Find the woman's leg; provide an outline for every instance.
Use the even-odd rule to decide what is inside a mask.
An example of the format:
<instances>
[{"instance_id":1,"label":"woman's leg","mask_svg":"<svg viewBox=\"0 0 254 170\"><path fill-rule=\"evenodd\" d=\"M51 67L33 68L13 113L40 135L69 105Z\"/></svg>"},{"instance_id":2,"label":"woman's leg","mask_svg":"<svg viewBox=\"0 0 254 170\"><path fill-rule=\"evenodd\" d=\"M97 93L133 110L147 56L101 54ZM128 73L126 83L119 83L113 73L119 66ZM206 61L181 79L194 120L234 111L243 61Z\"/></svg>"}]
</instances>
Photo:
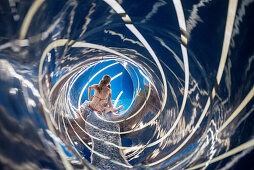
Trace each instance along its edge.
<instances>
[{"instance_id":1,"label":"woman's leg","mask_svg":"<svg viewBox=\"0 0 254 170\"><path fill-rule=\"evenodd\" d=\"M114 113L115 112L120 110L123 109L123 105L120 106L116 108L113 108ZM111 108L110 107L105 107L104 112L104 113L108 113L111 112Z\"/></svg>"},{"instance_id":2,"label":"woman's leg","mask_svg":"<svg viewBox=\"0 0 254 170\"><path fill-rule=\"evenodd\" d=\"M118 111L122 109L123 109L124 106L122 105L117 108L113 108L114 111Z\"/></svg>"}]
</instances>

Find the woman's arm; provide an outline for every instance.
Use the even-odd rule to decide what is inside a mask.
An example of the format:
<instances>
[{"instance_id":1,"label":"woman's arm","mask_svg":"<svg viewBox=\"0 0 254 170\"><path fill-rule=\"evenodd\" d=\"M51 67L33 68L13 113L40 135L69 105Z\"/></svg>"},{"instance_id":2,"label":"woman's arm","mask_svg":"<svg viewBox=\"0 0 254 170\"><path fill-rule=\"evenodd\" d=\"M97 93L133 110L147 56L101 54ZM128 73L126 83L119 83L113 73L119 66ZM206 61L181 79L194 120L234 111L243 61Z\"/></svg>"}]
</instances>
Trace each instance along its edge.
<instances>
[{"instance_id":1,"label":"woman's arm","mask_svg":"<svg viewBox=\"0 0 254 170\"><path fill-rule=\"evenodd\" d=\"M97 86L97 84L93 85L92 84L89 88L88 86L88 100L92 100L91 94L91 90L96 88Z\"/></svg>"},{"instance_id":2,"label":"woman's arm","mask_svg":"<svg viewBox=\"0 0 254 170\"><path fill-rule=\"evenodd\" d=\"M108 101L109 107L112 113L114 112L112 103L111 102L112 90L110 88L109 96L108 97Z\"/></svg>"}]
</instances>

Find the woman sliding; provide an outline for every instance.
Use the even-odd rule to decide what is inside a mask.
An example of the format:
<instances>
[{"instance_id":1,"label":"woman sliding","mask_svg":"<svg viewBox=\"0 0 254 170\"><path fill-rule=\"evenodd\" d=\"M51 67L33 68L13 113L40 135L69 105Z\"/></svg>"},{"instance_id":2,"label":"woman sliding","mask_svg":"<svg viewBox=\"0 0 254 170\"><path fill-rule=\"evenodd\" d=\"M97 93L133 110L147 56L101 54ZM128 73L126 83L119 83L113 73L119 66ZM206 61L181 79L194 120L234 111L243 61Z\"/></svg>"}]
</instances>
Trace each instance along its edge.
<instances>
[{"instance_id":1,"label":"woman sliding","mask_svg":"<svg viewBox=\"0 0 254 170\"><path fill-rule=\"evenodd\" d=\"M90 109L97 112L98 113L105 113L118 111L122 109L123 107L123 105L122 105L117 108L113 108L113 106L111 102L112 90L110 89L110 85L111 77L107 75L105 75L99 84L95 84L90 86L88 89L88 100L92 100L88 105ZM91 98L91 90L93 89L95 90L93 98Z\"/></svg>"},{"instance_id":2,"label":"woman sliding","mask_svg":"<svg viewBox=\"0 0 254 170\"><path fill-rule=\"evenodd\" d=\"M87 134L91 135L92 145L91 163L95 166L100 169L123 169L127 166L130 166L124 157L121 150L117 146L121 146L120 128L118 124L113 122L104 120L100 118L100 114L107 116L109 112L113 112L121 110L123 106L117 108L113 108L111 101L112 91L110 88L110 83L111 79L109 75L105 75L99 84L91 85L88 89L88 99L93 101L85 101L81 106L80 110L81 114L86 113L87 115L85 127ZM95 90L93 98L91 96L91 90L93 89ZM105 159L105 157L109 157L111 159ZM112 162L118 162L116 164Z\"/></svg>"}]
</instances>

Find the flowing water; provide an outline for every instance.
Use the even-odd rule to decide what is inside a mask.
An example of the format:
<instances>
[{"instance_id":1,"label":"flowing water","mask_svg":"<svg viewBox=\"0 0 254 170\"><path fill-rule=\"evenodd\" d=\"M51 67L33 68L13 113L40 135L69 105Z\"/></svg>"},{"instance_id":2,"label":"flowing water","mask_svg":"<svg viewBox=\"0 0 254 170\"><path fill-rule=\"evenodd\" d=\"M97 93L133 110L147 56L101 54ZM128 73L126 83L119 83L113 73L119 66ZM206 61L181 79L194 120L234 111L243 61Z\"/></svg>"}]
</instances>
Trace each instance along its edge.
<instances>
[{"instance_id":1,"label":"flowing water","mask_svg":"<svg viewBox=\"0 0 254 170\"><path fill-rule=\"evenodd\" d=\"M81 0L34 0L1 0L0 5L0 128L0 169L7 169L175 169L253 169L252 165L254 140L253 112L254 78L253 66L254 54L254 24L253 20L254 0L236 0L222 1L216 0L174 1L158 0L153 1L143 0L134 1L120 0L89 1ZM123 105L123 109L116 113L98 114L83 106L88 97L88 86L99 83L103 75L111 75L112 102L115 107Z\"/></svg>"}]
</instances>

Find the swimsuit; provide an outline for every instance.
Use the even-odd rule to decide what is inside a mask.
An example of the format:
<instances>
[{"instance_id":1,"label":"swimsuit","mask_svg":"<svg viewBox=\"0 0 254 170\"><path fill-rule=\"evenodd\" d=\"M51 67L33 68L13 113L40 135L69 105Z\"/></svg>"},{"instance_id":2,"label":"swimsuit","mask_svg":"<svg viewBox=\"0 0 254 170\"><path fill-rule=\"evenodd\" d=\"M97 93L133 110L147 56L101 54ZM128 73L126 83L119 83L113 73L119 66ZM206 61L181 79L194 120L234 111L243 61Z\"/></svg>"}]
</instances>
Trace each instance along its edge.
<instances>
[{"instance_id":1,"label":"swimsuit","mask_svg":"<svg viewBox=\"0 0 254 170\"><path fill-rule=\"evenodd\" d=\"M101 111L99 111L89 106L91 109L99 113L101 113L105 112L106 109L104 109ZM107 98L103 99L99 97L94 95L93 97L95 97L99 99L99 102L103 100L107 101L105 100L107 100ZM107 104L105 101L106 106Z\"/></svg>"},{"instance_id":2,"label":"swimsuit","mask_svg":"<svg viewBox=\"0 0 254 170\"><path fill-rule=\"evenodd\" d=\"M98 111L98 110L91 107L89 102L88 106L92 111L96 111L98 113L102 113L104 111Z\"/></svg>"},{"instance_id":3,"label":"swimsuit","mask_svg":"<svg viewBox=\"0 0 254 170\"><path fill-rule=\"evenodd\" d=\"M105 100L108 98L104 99L103 99L97 96L93 96L99 99L101 100L99 101Z\"/></svg>"},{"instance_id":4,"label":"swimsuit","mask_svg":"<svg viewBox=\"0 0 254 170\"><path fill-rule=\"evenodd\" d=\"M106 110L98 111L98 110L91 107L90 105L90 101L87 101L87 100L80 106L80 110L82 114L86 113L87 115L93 113L94 111L98 113L102 113Z\"/></svg>"},{"instance_id":5,"label":"swimsuit","mask_svg":"<svg viewBox=\"0 0 254 170\"><path fill-rule=\"evenodd\" d=\"M93 108L93 107L90 106L90 102L88 105L88 106L90 109L99 113L101 113L105 112L105 109L104 109L101 111L98 110ZM94 97L98 98L100 100L98 101L106 100L108 98L104 99L103 99L99 97L94 95Z\"/></svg>"}]
</instances>

